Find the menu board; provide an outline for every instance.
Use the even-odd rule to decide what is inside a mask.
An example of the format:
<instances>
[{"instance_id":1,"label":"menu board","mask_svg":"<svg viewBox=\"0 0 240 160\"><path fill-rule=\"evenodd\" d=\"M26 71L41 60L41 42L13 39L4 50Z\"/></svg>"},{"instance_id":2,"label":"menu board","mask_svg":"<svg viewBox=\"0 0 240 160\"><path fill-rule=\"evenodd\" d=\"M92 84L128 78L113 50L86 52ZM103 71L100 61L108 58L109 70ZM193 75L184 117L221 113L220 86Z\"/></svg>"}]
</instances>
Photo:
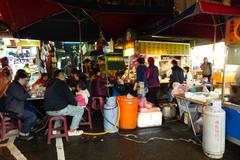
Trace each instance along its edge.
<instances>
[{"instance_id":1,"label":"menu board","mask_svg":"<svg viewBox=\"0 0 240 160\"><path fill-rule=\"evenodd\" d=\"M137 51L141 54L151 54L168 55L188 55L190 52L190 44L186 43L181 43L163 42L158 42L142 41L138 41L136 45L136 47Z\"/></svg>"},{"instance_id":2,"label":"menu board","mask_svg":"<svg viewBox=\"0 0 240 160\"><path fill-rule=\"evenodd\" d=\"M111 56L107 56L107 60L108 70L123 70L125 68L125 64L124 59L123 57Z\"/></svg>"}]
</instances>

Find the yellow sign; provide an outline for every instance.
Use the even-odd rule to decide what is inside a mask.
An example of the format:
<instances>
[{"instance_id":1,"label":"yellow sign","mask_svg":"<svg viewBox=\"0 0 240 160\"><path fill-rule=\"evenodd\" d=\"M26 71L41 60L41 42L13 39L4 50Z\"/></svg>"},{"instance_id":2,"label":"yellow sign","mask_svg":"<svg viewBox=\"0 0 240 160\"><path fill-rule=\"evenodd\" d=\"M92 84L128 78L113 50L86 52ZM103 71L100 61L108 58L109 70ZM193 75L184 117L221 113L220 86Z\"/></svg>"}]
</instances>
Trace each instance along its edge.
<instances>
[{"instance_id":1,"label":"yellow sign","mask_svg":"<svg viewBox=\"0 0 240 160\"><path fill-rule=\"evenodd\" d=\"M239 44L240 42L240 18L236 18L236 19L229 20L226 25L226 43L227 45L234 44Z\"/></svg>"},{"instance_id":2,"label":"yellow sign","mask_svg":"<svg viewBox=\"0 0 240 160\"><path fill-rule=\"evenodd\" d=\"M172 55L180 55L185 54L185 55L189 54L190 50L190 44L184 43L180 43L162 42L152 42L142 41L138 41L136 48L140 54L152 54L167 55L171 54Z\"/></svg>"},{"instance_id":3,"label":"yellow sign","mask_svg":"<svg viewBox=\"0 0 240 160\"><path fill-rule=\"evenodd\" d=\"M40 46L40 41L38 40L20 40L17 44L17 46L21 46L24 47L22 46L28 47L32 47L37 46L35 47Z\"/></svg>"},{"instance_id":4,"label":"yellow sign","mask_svg":"<svg viewBox=\"0 0 240 160\"><path fill-rule=\"evenodd\" d=\"M135 41L128 41L128 42L124 44L124 49L127 49L134 48L135 44Z\"/></svg>"}]
</instances>

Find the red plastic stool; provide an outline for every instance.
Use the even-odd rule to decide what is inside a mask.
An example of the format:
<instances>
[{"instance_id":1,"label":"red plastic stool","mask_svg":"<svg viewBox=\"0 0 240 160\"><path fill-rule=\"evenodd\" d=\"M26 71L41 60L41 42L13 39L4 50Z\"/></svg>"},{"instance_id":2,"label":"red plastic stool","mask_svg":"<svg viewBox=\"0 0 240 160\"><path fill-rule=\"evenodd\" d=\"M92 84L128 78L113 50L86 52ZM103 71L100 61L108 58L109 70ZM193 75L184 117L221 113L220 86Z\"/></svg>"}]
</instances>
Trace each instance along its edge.
<instances>
[{"instance_id":1,"label":"red plastic stool","mask_svg":"<svg viewBox=\"0 0 240 160\"><path fill-rule=\"evenodd\" d=\"M65 137L67 142L68 140L68 134L67 121L66 116L49 116L48 119L48 144L51 144L51 139L54 138L58 138ZM54 128L53 127L53 122L57 120L61 120L63 121L63 125L62 127ZM64 131L64 133L59 133L53 134L53 131Z\"/></svg>"},{"instance_id":2,"label":"red plastic stool","mask_svg":"<svg viewBox=\"0 0 240 160\"><path fill-rule=\"evenodd\" d=\"M87 107L85 108L87 112L87 121L85 120L84 122L83 118L80 123L80 125L89 125L90 129L94 128L92 126L91 110L92 109Z\"/></svg>"},{"instance_id":3,"label":"red plastic stool","mask_svg":"<svg viewBox=\"0 0 240 160\"><path fill-rule=\"evenodd\" d=\"M4 140L8 138L7 135L8 132L13 129L18 129L19 131L21 127L21 123L20 119L18 119L14 120L9 117L7 113L0 113L0 137L3 141Z\"/></svg>"},{"instance_id":4,"label":"red plastic stool","mask_svg":"<svg viewBox=\"0 0 240 160\"><path fill-rule=\"evenodd\" d=\"M92 108L96 110L103 109L104 107L104 98L102 97L92 97Z\"/></svg>"}]
</instances>

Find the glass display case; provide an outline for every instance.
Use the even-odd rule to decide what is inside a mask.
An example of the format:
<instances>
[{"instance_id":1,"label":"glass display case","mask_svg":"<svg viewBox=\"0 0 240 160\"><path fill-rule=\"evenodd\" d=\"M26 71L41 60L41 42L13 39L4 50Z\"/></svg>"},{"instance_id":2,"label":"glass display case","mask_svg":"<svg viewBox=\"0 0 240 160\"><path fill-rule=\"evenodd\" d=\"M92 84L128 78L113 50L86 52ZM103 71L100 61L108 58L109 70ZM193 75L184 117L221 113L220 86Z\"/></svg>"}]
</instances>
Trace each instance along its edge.
<instances>
[{"instance_id":1,"label":"glass display case","mask_svg":"<svg viewBox=\"0 0 240 160\"><path fill-rule=\"evenodd\" d=\"M224 80L223 85L224 83L223 92L223 101L226 103L235 105L239 105L239 109L240 107L240 60L239 62L240 56L240 45L230 45L228 48L228 54L227 54L225 67Z\"/></svg>"}]
</instances>

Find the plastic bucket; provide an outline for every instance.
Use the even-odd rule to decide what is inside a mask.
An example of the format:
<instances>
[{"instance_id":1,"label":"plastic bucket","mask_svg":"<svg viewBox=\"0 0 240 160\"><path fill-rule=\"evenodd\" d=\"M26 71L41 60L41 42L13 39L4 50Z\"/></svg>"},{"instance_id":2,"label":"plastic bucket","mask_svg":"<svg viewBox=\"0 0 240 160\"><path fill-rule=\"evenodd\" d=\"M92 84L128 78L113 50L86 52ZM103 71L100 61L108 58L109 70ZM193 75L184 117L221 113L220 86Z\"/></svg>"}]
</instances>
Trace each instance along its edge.
<instances>
[{"instance_id":1,"label":"plastic bucket","mask_svg":"<svg viewBox=\"0 0 240 160\"><path fill-rule=\"evenodd\" d=\"M124 129L135 129L137 125L137 121L138 105L138 98L134 97L129 98L126 96L118 96L117 99L120 109L120 115L119 128Z\"/></svg>"},{"instance_id":2,"label":"plastic bucket","mask_svg":"<svg viewBox=\"0 0 240 160\"><path fill-rule=\"evenodd\" d=\"M111 98L107 98L107 101L105 105L104 106L104 131L106 131L110 130L112 131L108 133L114 133L118 132L118 127L114 127L117 122L118 116L118 108L116 104L116 98L114 97L109 97Z\"/></svg>"}]
</instances>

